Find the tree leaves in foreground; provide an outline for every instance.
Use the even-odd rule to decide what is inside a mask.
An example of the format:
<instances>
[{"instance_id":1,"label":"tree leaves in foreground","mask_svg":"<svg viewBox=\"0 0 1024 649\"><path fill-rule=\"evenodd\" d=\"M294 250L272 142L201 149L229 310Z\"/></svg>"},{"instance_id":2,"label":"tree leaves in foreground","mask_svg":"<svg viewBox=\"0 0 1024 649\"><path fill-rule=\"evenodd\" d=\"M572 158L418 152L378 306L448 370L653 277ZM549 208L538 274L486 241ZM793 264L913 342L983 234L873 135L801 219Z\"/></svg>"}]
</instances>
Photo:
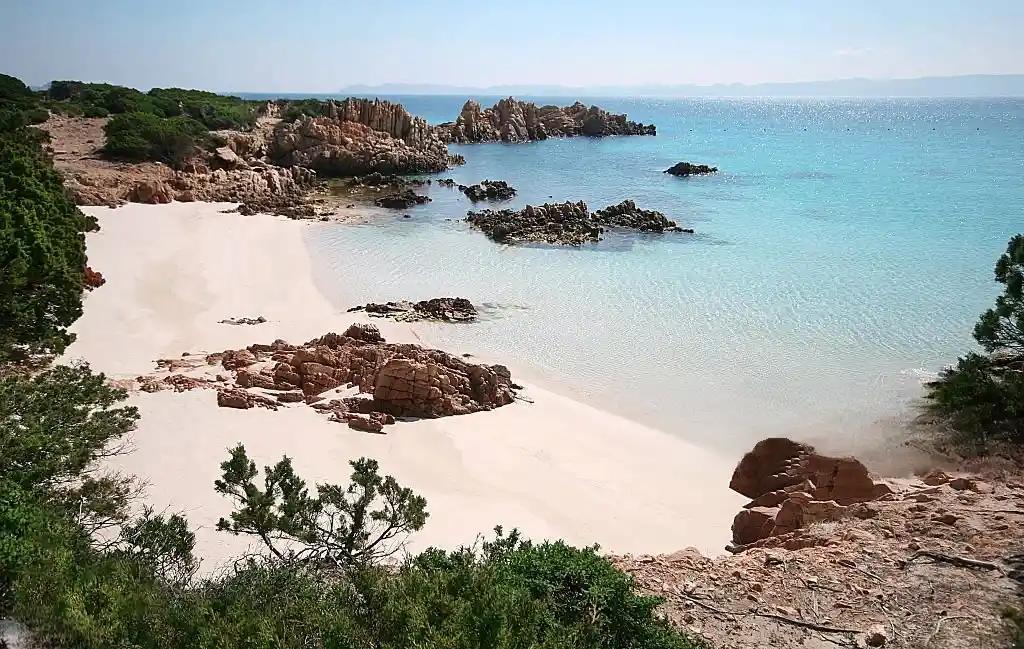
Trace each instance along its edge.
<instances>
[{"instance_id":1,"label":"tree leaves in foreground","mask_svg":"<svg viewBox=\"0 0 1024 649\"><path fill-rule=\"evenodd\" d=\"M243 446L239 445L230 450L231 458L221 464L222 478L215 482L216 491L231 497L239 506L230 516L230 520L222 518L218 523L218 529L236 534L248 534L258 537L277 558L313 564L346 567L362 563L376 563L400 550L402 546L396 539L422 528L427 518L425 499L400 486L392 476L379 476L377 461L364 458L350 462L353 472L347 488L332 484L316 484L317 496L311 497L304 481L295 474L290 458L285 457L273 467L265 467L264 488L260 489L255 482L258 473L255 463L249 459Z\"/></svg>"},{"instance_id":2,"label":"tree leaves in foreground","mask_svg":"<svg viewBox=\"0 0 1024 649\"><path fill-rule=\"evenodd\" d=\"M931 410L950 423L953 428L984 450L991 441L1006 440L1016 443L1024 443L1024 235L1019 234L1010 239L1006 253L998 259L995 269L995 280L1003 286L1003 293L997 297L995 306L983 313L974 330L974 338L989 355L970 353L958 359L957 364L941 373L939 379L928 386Z\"/></svg>"}]
</instances>

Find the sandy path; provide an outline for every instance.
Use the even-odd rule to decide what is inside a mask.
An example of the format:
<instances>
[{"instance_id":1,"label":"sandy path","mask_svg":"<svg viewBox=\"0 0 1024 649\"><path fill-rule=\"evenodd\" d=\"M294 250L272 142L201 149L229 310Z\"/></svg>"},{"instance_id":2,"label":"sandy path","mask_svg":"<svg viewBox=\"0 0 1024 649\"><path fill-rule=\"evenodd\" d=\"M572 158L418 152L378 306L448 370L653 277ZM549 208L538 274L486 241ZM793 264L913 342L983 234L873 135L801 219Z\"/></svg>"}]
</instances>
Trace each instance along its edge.
<instances>
[{"instance_id":1,"label":"sandy path","mask_svg":"<svg viewBox=\"0 0 1024 649\"><path fill-rule=\"evenodd\" d=\"M287 453L309 481L347 482L347 461L364 455L378 459L383 469L427 498L430 517L426 528L411 539L410 547L467 545L496 524L519 528L532 538L563 538L575 544L597 543L614 552L666 552L689 546L718 555L729 538L729 523L744 499L726 489L735 458L722 458L668 435L527 384L524 394L535 403L520 402L488 413L395 425L386 436L357 433L301 405L272 411L219 409L212 391L133 395L144 417L133 437L134 451L113 465L146 478L152 504L186 512L197 531L199 550L211 569L245 547L242 541L213 531L213 523L230 509L211 487L228 447L241 440L259 463L269 463ZM279 338L298 343L345 327L357 318L336 311L314 286L302 231L318 225L267 217L217 213L223 206L193 203L158 206L132 204L118 209L86 208L98 217L103 230L88 237L89 262L107 278L107 284L87 296L84 316L72 327L78 336L65 358L82 358L117 379L153 371L153 360L193 352L211 352ZM415 341L415 330L408 325L378 323L389 340ZM261 326L218 325L223 318L260 315L269 320Z\"/></svg>"}]
</instances>

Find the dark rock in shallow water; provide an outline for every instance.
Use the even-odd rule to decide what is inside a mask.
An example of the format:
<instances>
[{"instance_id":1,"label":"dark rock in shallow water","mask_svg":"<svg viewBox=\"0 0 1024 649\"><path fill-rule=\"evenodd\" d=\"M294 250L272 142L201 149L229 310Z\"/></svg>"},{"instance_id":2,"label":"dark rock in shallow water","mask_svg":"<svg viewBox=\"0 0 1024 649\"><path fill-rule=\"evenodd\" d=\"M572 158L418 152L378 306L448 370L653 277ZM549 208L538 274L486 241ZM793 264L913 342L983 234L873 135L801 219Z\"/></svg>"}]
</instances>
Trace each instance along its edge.
<instances>
[{"instance_id":1,"label":"dark rock in shallow water","mask_svg":"<svg viewBox=\"0 0 1024 649\"><path fill-rule=\"evenodd\" d=\"M651 210L645 210L638 208L632 200L627 200L594 212L592 216L595 221L603 225L635 229L644 232L681 232L682 230L675 222L667 219L663 213Z\"/></svg>"},{"instance_id":2,"label":"dark rock in shallow water","mask_svg":"<svg viewBox=\"0 0 1024 649\"><path fill-rule=\"evenodd\" d=\"M386 208L395 209L405 209L420 204L424 204L431 201L429 197L417 194L412 189L407 189L403 191L387 195L380 198L374 201L375 205Z\"/></svg>"},{"instance_id":3,"label":"dark rock in shallow water","mask_svg":"<svg viewBox=\"0 0 1024 649\"><path fill-rule=\"evenodd\" d=\"M364 311L372 317L389 317L396 320L409 322L422 320L446 322L471 322L477 318L478 313L474 305L468 299L446 297L427 300L414 303L407 301L380 303L370 303L364 306L349 308L347 312Z\"/></svg>"},{"instance_id":4,"label":"dark rock in shallow water","mask_svg":"<svg viewBox=\"0 0 1024 649\"><path fill-rule=\"evenodd\" d=\"M695 164L687 162L679 162L663 172L676 176L704 175L718 172L718 168L702 164Z\"/></svg>"},{"instance_id":5,"label":"dark rock in shallow water","mask_svg":"<svg viewBox=\"0 0 1024 649\"><path fill-rule=\"evenodd\" d=\"M448 178L444 178L446 179L441 179L436 182L440 185L451 188L456 186L454 179Z\"/></svg>"},{"instance_id":6,"label":"dark rock in shallow water","mask_svg":"<svg viewBox=\"0 0 1024 649\"><path fill-rule=\"evenodd\" d=\"M485 180L478 184L469 186L459 185L458 188L471 200L475 202L487 200L510 200L516 195L517 190L504 181L495 181Z\"/></svg>"},{"instance_id":7,"label":"dark rock in shallow water","mask_svg":"<svg viewBox=\"0 0 1024 649\"><path fill-rule=\"evenodd\" d=\"M462 143L492 142L499 141L511 143L541 140L551 137L629 135L656 135L656 126L629 121L625 114L620 115L612 114L596 106L587 106L579 102L567 107L560 107L551 105L539 107L534 103L521 101L510 97L501 100L493 107L483 110L478 102L472 99L467 101L456 121L439 125L436 129L439 136L447 142Z\"/></svg>"},{"instance_id":8,"label":"dark rock in shallow water","mask_svg":"<svg viewBox=\"0 0 1024 649\"><path fill-rule=\"evenodd\" d=\"M352 185L361 185L373 187L390 186L400 188L404 188L408 186L421 186L427 183L423 180L405 177L393 174L382 174L377 171L362 177L356 177L352 179Z\"/></svg>"},{"instance_id":9,"label":"dark rock in shallow water","mask_svg":"<svg viewBox=\"0 0 1024 649\"><path fill-rule=\"evenodd\" d=\"M590 213L585 202L544 204L540 206L527 206L521 210L495 210L469 211L466 220L481 230L494 241L502 243L535 242L564 245L578 245L600 241L605 230L604 226L626 228L647 232L684 232L679 226L659 212L639 209L632 200L627 201Z\"/></svg>"}]
</instances>

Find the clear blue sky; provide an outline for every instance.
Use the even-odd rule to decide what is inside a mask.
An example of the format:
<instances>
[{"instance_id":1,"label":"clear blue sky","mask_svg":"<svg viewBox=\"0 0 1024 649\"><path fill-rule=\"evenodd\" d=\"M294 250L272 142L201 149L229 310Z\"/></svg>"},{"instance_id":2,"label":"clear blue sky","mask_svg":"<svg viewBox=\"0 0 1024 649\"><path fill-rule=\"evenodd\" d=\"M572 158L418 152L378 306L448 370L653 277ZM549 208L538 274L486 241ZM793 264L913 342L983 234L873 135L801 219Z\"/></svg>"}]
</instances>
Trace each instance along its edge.
<instances>
[{"instance_id":1,"label":"clear blue sky","mask_svg":"<svg viewBox=\"0 0 1024 649\"><path fill-rule=\"evenodd\" d=\"M280 0L0 0L0 70L36 85L56 78L104 81L138 87L181 86L225 91L330 92L349 84L399 82L472 85L525 84L595 85L600 84L757 82L824 80L856 76L888 78L985 73L1024 73L1024 0L648 0L644 2L613 0L433 0Z\"/></svg>"}]
</instances>

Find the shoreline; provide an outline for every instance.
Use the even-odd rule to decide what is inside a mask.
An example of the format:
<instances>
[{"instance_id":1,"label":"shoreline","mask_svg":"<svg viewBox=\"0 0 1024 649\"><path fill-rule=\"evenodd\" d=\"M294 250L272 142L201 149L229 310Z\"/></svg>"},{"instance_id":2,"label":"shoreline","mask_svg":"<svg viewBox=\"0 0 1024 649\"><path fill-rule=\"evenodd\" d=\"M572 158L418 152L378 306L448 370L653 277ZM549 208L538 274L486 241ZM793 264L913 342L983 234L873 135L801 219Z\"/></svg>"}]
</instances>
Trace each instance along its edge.
<instances>
[{"instance_id":1,"label":"shoreline","mask_svg":"<svg viewBox=\"0 0 1024 649\"><path fill-rule=\"evenodd\" d=\"M518 402L485 413L398 424L385 436L360 433L327 421L306 407L246 411L218 408L212 391L136 393L130 399L143 412L131 454L114 459L109 468L136 474L148 483L147 501L159 510L184 511L197 531L197 552L214 568L246 549L247 541L213 530L216 520L230 512L230 504L212 490L229 446L241 441L261 466L288 454L307 481L348 482L347 461L364 455L379 460L383 471L426 497L431 516L423 530L409 538L409 550L469 545L496 525L519 528L530 539L559 539L578 545L598 544L614 553L660 553L691 546L710 556L724 554L732 518L744 499L727 489L734 461L668 435L527 383L523 394L535 403ZM101 230L87 237L90 264L106 276L107 284L86 297L83 316L71 329L79 336L61 360L83 359L115 380L152 373L156 359L177 357L186 352L215 352L279 338L298 344L356 322L374 322L389 341L423 343L414 326L338 311L316 288L301 222L263 215L220 214L223 204L173 203L159 206L132 204L115 209L85 208L100 220ZM221 319L261 316L269 321L252 327L218 324Z\"/></svg>"}]
</instances>

